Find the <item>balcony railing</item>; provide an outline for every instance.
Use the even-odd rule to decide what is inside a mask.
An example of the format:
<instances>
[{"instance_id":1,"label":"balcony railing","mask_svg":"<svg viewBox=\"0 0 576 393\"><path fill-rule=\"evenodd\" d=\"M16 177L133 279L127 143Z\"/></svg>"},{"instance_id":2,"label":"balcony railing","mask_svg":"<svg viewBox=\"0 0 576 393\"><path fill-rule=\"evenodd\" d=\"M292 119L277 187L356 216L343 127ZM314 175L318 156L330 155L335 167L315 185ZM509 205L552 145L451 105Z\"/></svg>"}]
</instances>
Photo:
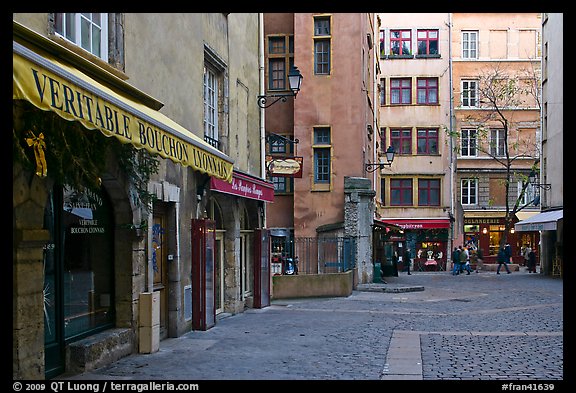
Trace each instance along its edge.
<instances>
[{"instance_id":1,"label":"balcony railing","mask_svg":"<svg viewBox=\"0 0 576 393\"><path fill-rule=\"evenodd\" d=\"M204 135L204 140L212 146L219 150L220 150L220 143L218 140L211 137L207 135Z\"/></svg>"}]
</instances>

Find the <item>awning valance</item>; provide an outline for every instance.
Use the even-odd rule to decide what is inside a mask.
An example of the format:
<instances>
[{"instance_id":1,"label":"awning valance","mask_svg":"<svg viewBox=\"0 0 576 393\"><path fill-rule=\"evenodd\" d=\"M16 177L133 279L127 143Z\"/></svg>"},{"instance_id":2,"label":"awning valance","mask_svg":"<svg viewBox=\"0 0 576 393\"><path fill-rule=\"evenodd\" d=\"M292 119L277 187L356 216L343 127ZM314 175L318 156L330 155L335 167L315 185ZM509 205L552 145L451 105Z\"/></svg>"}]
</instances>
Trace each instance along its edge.
<instances>
[{"instance_id":1,"label":"awning valance","mask_svg":"<svg viewBox=\"0 0 576 393\"><path fill-rule=\"evenodd\" d=\"M519 222L515 224L515 231L536 231L557 230L557 222L563 219L563 209L559 209L561 210L557 210L539 213L525 220Z\"/></svg>"},{"instance_id":2,"label":"awning valance","mask_svg":"<svg viewBox=\"0 0 576 393\"><path fill-rule=\"evenodd\" d=\"M381 219L375 218L374 217L373 223L374 227L385 228L387 232L390 230L402 230L403 228L398 225L391 223L382 221Z\"/></svg>"},{"instance_id":3,"label":"awning valance","mask_svg":"<svg viewBox=\"0 0 576 393\"><path fill-rule=\"evenodd\" d=\"M448 218L433 218L427 219L423 218L419 219L414 218L400 219L389 219L382 218L375 220L386 224L393 224L398 226L404 229L435 229L450 228L450 222Z\"/></svg>"},{"instance_id":4,"label":"awning valance","mask_svg":"<svg viewBox=\"0 0 576 393\"><path fill-rule=\"evenodd\" d=\"M210 179L210 186L211 190L238 196L250 199L260 200L266 202L273 202L274 198L274 185L270 182L236 171L233 171L232 183L225 182L221 180L213 178Z\"/></svg>"},{"instance_id":5,"label":"awning valance","mask_svg":"<svg viewBox=\"0 0 576 393\"><path fill-rule=\"evenodd\" d=\"M47 54L43 56L13 40L13 99L20 99L28 101L41 110L52 111L68 121L79 121L86 129L98 130L108 137L115 137L123 143L130 143L138 149L142 148L210 176L232 182L233 160L207 143L202 139L161 113L118 93L76 69Z\"/></svg>"}]
</instances>

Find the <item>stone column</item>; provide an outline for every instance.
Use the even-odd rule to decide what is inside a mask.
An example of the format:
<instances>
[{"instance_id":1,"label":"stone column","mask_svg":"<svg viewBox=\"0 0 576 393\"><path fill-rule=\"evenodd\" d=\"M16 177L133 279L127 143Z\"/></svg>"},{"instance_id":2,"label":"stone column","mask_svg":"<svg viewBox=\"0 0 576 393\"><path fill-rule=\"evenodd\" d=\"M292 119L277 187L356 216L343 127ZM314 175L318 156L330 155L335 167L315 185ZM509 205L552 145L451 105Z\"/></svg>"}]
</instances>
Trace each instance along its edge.
<instances>
[{"instance_id":1,"label":"stone column","mask_svg":"<svg viewBox=\"0 0 576 393\"><path fill-rule=\"evenodd\" d=\"M376 194L369 179L360 177L344 177L344 234L355 239L355 248L354 252L358 274L358 279L359 283L371 283L373 279L372 248L372 228L374 213L374 198Z\"/></svg>"},{"instance_id":2,"label":"stone column","mask_svg":"<svg viewBox=\"0 0 576 393\"><path fill-rule=\"evenodd\" d=\"M13 380L41 380L45 379L44 350L44 283L43 248L50 239L49 231L43 229L44 207L48 194L46 182L21 170L18 165L14 168L13 185L13 227L12 302L13 312L12 316L13 330L12 338L13 344Z\"/></svg>"}]
</instances>

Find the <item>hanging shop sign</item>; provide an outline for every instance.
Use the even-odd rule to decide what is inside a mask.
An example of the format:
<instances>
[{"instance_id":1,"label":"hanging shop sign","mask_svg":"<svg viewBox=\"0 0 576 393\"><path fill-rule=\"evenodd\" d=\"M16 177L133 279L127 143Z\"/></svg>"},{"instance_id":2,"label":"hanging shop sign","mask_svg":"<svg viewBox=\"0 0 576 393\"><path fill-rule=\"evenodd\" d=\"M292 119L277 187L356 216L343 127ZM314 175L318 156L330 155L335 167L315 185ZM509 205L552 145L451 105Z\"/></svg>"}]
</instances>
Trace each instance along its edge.
<instances>
[{"instance_id":1,"label":"hanging shop sign","mask_svg":"<svg viewBox=\"0 0 576 393\"><path fill-rule=\"evenodd\" d=\"M270 176L285 177L293 177L300 178L302 177L302 173L303 157L296 156L288 157L275 157L268 155L266 158L266 165L268 172Z\"/></svg>"},{"instance_id":2,"label":"hanging shop sign","mask_svg":"<svg viewBox=\"0 0 576 393\"><path fill-rule=\"evenodd\" d=\"M266 202L273 202L274 198L274 188L273 184L251 176L234 171L233 174L231 183L226 182L215 178L211 178L210 185L211 190L251 199L260 200Z\"/></svg>"},{"instance_id":3,"label":"hanging shop sign","mask_svg":"<svg viewBox=\"0 0 576 393\"><path fill-rule=\"evenodd\" d=\"M232 182L233 160L166 116L155 110L130 99L103 85L77 69L61 62L47 54L41 55L13 40L13 99L27 100L39 109L54 112L66 120L78 121L89 130L100 130L105 136L114 137L124 143L130 143L139 149L144 148L150 152L211 176L228 182Z\"/></svg>"}]
</instances>

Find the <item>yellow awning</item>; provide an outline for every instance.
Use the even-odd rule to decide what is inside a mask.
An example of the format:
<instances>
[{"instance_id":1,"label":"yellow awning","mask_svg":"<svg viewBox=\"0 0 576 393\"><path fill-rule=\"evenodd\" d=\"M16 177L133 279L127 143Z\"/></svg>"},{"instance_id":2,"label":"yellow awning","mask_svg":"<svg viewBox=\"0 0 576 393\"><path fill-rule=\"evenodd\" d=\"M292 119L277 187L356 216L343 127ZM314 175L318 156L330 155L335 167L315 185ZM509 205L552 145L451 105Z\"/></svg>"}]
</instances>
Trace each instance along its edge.
<instances>
[{"instance_id":1,"label":"yellow awning","mask_svg":"<svg viewBox=\"0 0 576 393\"><path fill-rule=\"evenodd\" d=\"M41 110L52 111L67 120L81 122L86 129L99 130L106 136L115 137L123 143L129 143L139 149L143 148L151 152L219 179L232 183L233 160L207 143L202 139L161 113L118 93L78 70L65 64L48 54L41 55L13 40L13 99L22 99L28 101Z\"/></svg>"}]
</instances>

